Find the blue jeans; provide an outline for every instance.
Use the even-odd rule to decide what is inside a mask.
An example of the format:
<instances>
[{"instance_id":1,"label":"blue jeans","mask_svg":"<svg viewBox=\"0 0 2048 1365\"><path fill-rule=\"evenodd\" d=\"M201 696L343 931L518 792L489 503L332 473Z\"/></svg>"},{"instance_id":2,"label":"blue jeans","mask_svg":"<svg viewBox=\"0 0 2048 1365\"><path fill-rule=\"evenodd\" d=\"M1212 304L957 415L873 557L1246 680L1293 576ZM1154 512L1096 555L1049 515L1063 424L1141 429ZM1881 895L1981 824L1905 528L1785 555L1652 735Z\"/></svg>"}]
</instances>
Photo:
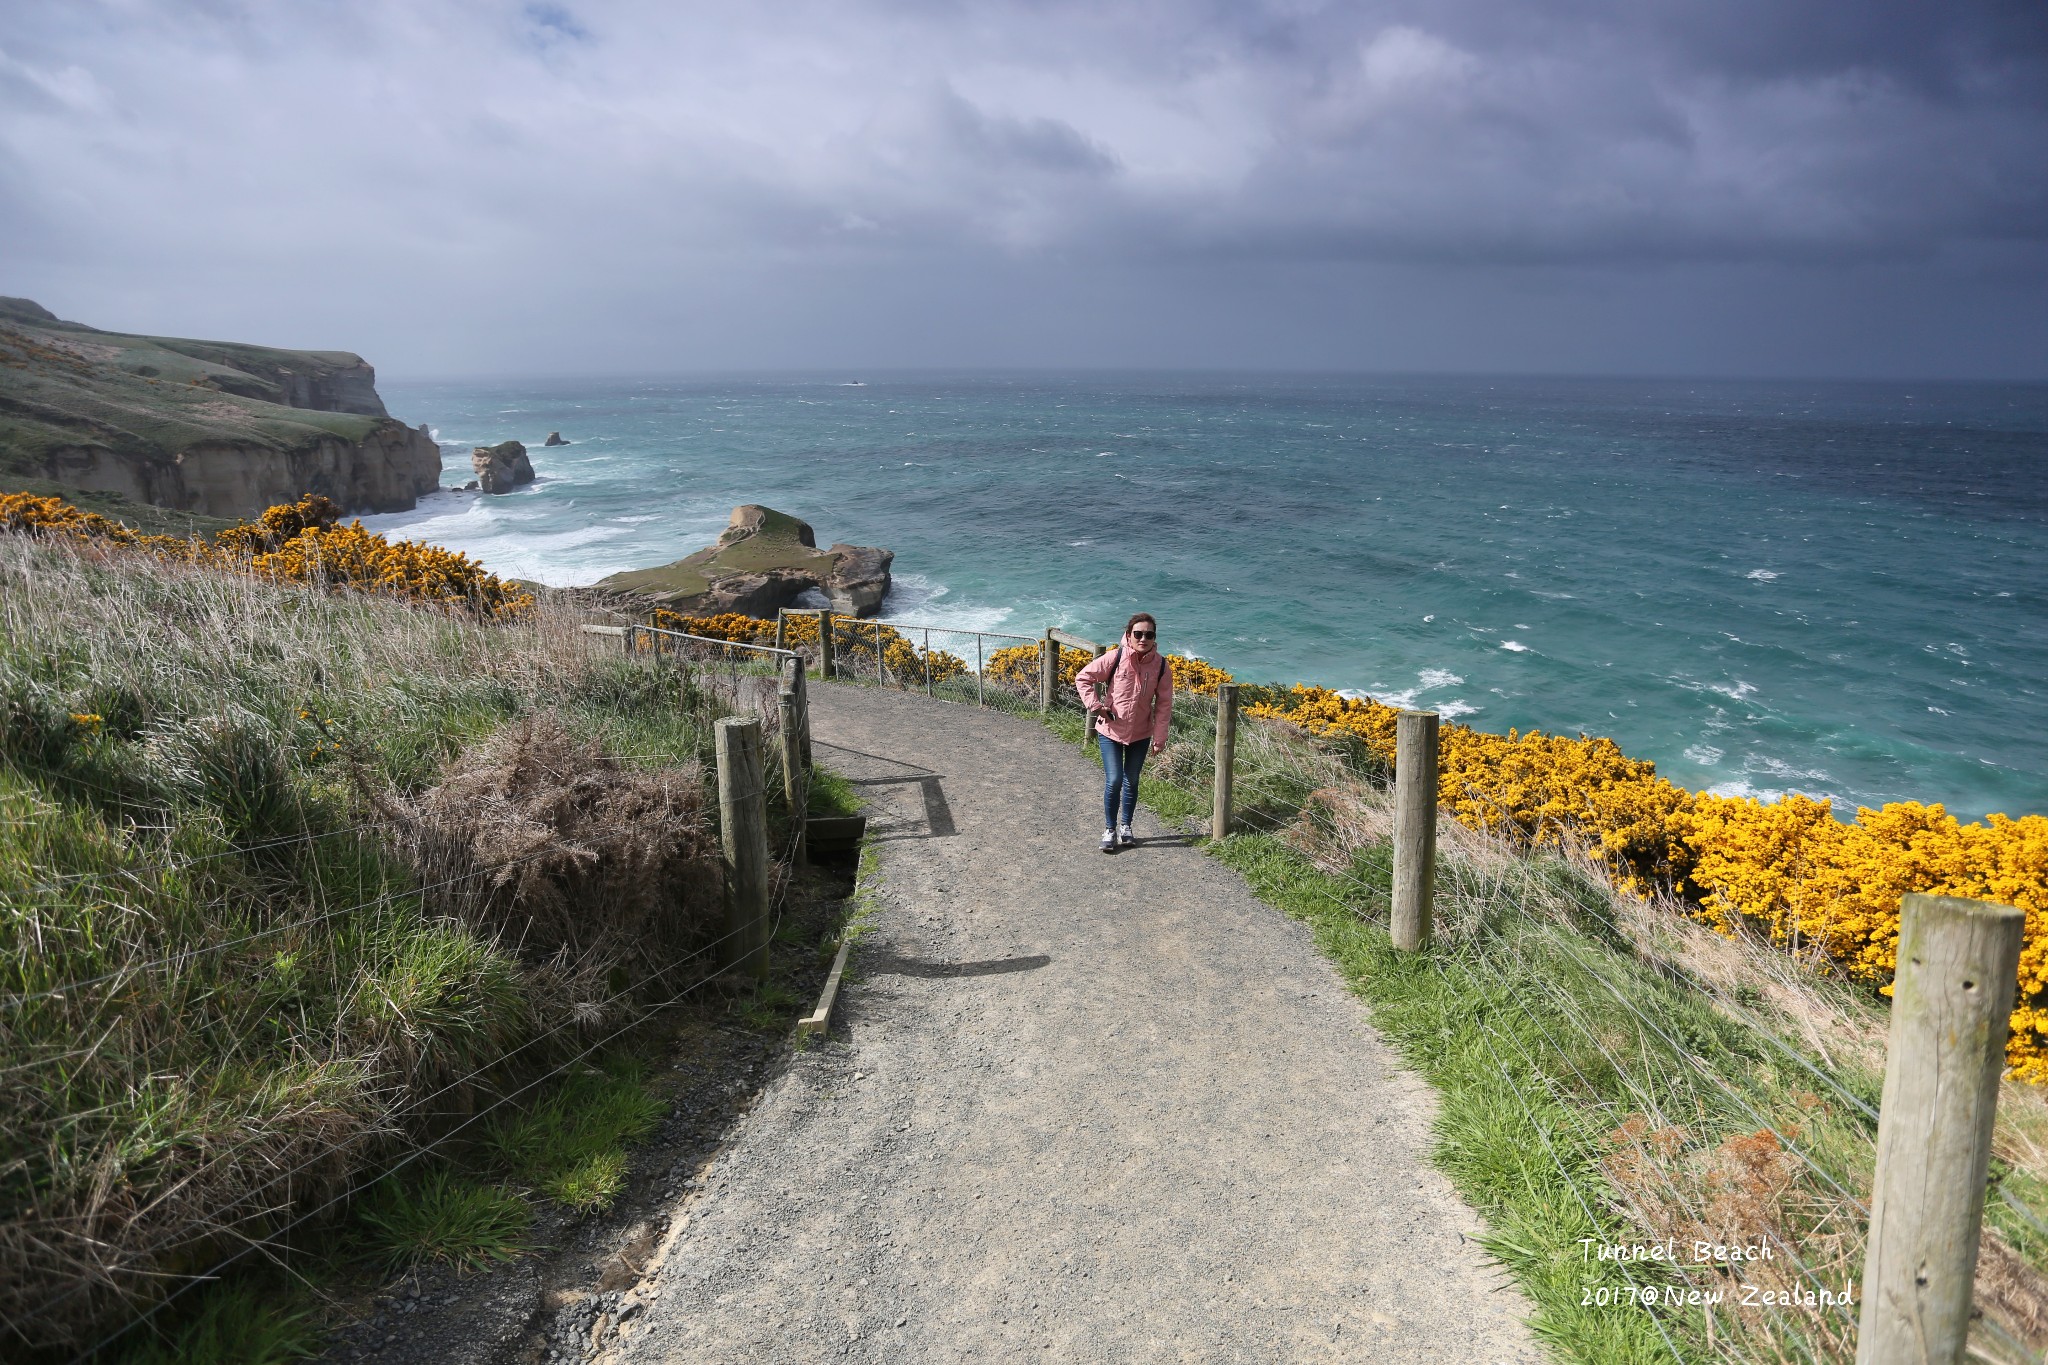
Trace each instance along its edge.
<instances>
[{"instance_id":1,"label":"blue jeans","mask_svg":"<svg viewBox=\"0 0 2048 1365\"><path fill-rule=\"evenodd\" d=\"M1100 749L1105 777L1104 807L1106 828L1131 823L1137 802L1141 770L1149 749L1150 737L1124 744L1098 733L1097 738ZM1117 819L1120 802L1121 820Z\"/></svg>"}]
</instances>

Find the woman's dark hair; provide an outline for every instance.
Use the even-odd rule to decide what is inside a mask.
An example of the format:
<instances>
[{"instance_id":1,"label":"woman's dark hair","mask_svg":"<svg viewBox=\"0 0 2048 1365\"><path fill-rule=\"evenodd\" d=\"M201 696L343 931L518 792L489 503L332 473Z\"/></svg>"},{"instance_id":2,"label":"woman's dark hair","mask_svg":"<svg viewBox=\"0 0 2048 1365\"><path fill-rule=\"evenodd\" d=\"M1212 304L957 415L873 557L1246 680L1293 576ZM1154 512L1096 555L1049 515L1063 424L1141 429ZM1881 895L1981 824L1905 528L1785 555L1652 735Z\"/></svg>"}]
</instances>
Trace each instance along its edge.
<instances>
[{"instance_id":1,"label":"woman's dark hair","mask_svg":"<svg viewBox=\"0 0 2048 1365\"><path fill-rule=\"evenodd\" d=\"M1127 637L1136 624L1142 621L1153 625L1156 633L1157 627L1157 620L1150 612L1140 612L1131 616L1125 627L1124 635Z\"/></svg>"}]
</instances>

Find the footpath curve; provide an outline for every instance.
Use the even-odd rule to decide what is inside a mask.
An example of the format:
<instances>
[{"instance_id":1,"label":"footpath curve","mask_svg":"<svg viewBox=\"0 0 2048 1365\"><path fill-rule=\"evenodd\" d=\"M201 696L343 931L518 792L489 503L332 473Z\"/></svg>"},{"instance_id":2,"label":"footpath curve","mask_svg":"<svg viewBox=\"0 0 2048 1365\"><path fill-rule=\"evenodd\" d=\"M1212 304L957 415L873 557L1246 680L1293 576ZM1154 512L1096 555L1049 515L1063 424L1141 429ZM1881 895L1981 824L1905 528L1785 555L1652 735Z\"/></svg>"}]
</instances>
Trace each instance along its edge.
<instances>
[{"instance_id":1,"label":"footpath curve","mask_svg":"<svg viewBox=\"0 0 2048 1365\"><path fill-rule=\"evenodd\" d=\"M1524 1301L1477 1247L1478 1220L1426 1160L1433 1093L1400 1066L1301 926L1256 900L1236 875L1140 813L1141 847L1109 858L1097 852L1100 772L1033 721L897 693L818 684L811 698L818 760L848 775L868 802L882 857L883 902L873 934L860 945L831 1039L795 1058L768 1088L677 1222L610 1358L627 1362L1254 1361L1535 1362Z\"/></svg>"}]
</instances>

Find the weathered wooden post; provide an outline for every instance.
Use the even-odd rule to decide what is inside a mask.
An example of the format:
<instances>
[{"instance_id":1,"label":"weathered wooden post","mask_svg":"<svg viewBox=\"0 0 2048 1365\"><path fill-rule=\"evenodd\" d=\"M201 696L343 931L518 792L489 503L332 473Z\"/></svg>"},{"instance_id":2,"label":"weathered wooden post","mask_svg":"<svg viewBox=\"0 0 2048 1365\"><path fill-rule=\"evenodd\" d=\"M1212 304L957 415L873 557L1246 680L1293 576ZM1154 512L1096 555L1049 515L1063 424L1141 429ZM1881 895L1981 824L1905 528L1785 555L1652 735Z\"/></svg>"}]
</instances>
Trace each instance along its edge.
<instances>
[{"instance_id":1,"label":"weathered wooden post","mask_svg":"<svg viewBox=\"0 0 2048 1365\"><path fill-rule=\"evenodd\" d=\"M822 679L830 679L835 676L832 628L833 622L833 613L829 610L820 610L817 617L818 621L820 653L820 662L819 675Z\"/></svg>"},{"instance_id":2,"label":"weathered wooden post","mask_svg":"<svg viewBox=\"0 0 2048 1365\"><path fill-rule=\"evenodd\" d=\"M813 767L812 732L808 702L806 662L800 654L789 659L790 678L798 709L801 761L807 774Z\"/></svg>"},{"instance_id":3,"label":"weathered wooden post","mask_svg":"<svg viewBox=\"0 0 2048 1365\"><path fill-rule=\"evenodd\" d=\"M1091 708L1086 715L1082 742L1084 747L1094 746L1097 731L1095 711ZM1093 649L1093 658L1098 659L1108 652L1108 646L1096 645Z\"/></svg>"},{"instance_id":4,"label":"weathered wooden post","mask_svg":"<svg viewBox=\"0 0 2048 1365\"><path fill-rule=\"evenodd\" d=\"M1952 1365L1962 1359L1970 1314L1993 1126L2025 920L2024 912L2004 905L1945 896L1910 894L1903 898L1856 1359L1859 1365Z\"/></svg>"},{"instance_id":5,"label":"weathered wooden post","mask_svg":"<svg viewBox=\"0 0 2048 1365\"><path fill-rule=\"evenodd\" d=\"M778 609L774 639L774 647L778 650L786 649L787 633L787 614L785 609Z\"/></svg>"},{"instance_id":6,"label":"weathered wooden post","mask_svg":"<svg viewBox=\"0 0 2048 1365\"><path fill-rule=\"evenodd\" d=\"M722 847L727 887L727 915L720 956L721 965L765 977L768 969L769 912L769 882L761 722L752 718L727 717L716 722L716 752Z\"/></svg>"},{"instance_id":7,"label":"weathered wooden post","mask_svg":"<svg viewBox=\"0 0 2048 1365\"><path fill-rule=\"evenodd\" d=\"M807 864L807 787L802 752L802 725L795 683L785 678L778 690L781 759L785 799L792 828L793 859L796 866Z\"/></svg>"},{"instance_id":8,"label":"weathered wooden post","mask_svg":"<svg viewBox=\"0 0 2048 1365\"><path fill-rule=\"evenodd\" d=\"M1214 790L1211 829L1211 839L1221 840L1227 837L1230 827L1233 789L1234 755L1238 700L1238 684L1225 682L1218 687L1216 729L1214 755Z\"/></svg>"},{"instance_id":9,"label":"weathered wooden post","mask_svg":"<svg viewBox=\"0 0 2048 1365\"><path fill-rule=\"evenodd\" d=\"M1396 948L1415 952L1427 945L1432 934L1438 792L1438 714L1405 710L1397 716L1396 793L1393 854L1391 936Z\"/></svg>"},{"instance_id":10,"label":"weathered wooden post","mask_svg":"<svg viewBox=\"0 0 2048 1365\"><path fill-rule=\"evenodd\" d=\"M1053 706L1058 672L1058 646L1053 637L1052 627L1047 629L1041 642L1040 653L1039 704L1042 713L1048 713Z\"/></svg>"}]
</instances>

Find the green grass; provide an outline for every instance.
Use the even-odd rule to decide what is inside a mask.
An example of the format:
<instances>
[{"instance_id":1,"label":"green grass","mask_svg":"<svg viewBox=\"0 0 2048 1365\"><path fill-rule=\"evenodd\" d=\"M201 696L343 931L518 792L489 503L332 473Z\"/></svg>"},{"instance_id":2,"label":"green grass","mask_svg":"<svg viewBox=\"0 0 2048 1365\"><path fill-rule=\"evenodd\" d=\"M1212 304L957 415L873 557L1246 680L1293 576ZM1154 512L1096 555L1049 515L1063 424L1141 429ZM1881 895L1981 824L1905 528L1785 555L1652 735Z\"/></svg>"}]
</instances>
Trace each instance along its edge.
<instances>
[{"instance_id":1,"label":"green grass","mask_svg":"<svg viewBox=\"0 0 2048 1365\"><path fill-rule=\"evenodd\" d=\"M672 952L633 932L615 940L616 965L583 983L524 953L522 933L464 909L387 829L389 818L506 725L546 711L639 769L680 768L701 783L719 699L683 687L665 665L593 652L569 615L542 610L524 622L490 627L388 601L338 597L143 561L93 560L66 549L0 536L0 998L10 998L0 1053L0 1285L0 1355L66 1359L221 1255L335 1199L500 1094L515 1093L587 1045L587 1029L624 1027L655 992L634 953ZM551 1119L567 1140L553 1166L530 1171L532 1188L581 1209L615 1198L625 1169L618 1154L646 1116L615 1096ZM454 1218L491 1202L452 1186L408 1185L380 1215L395 1223L410 1203ZM213 1292L186 1296L163 1318L180 1325L220 1313ZM608 906L576 907L574 923L603 924ZM597 1017L578 1014L593 997L614 997Z\"/></svg>"},{"instance_id":2,"label":"green grass","mask_svg":"<svg viewBox=\"0 0 2048 1365\"><path fill-rule=\"evenodd\" d=\"M371 1255L394 1273L437 1262L472 1269L517 1258L529 1249L527 1235L533 1215L528 1203L513 1191L469 1181L445 1168L434 1168L409 1179L395 1179L378 1186L358 1213Z\"/></svg>"},{"instance_id":3,"label":"green grass","mask_svg":"<svg viewBox=\"0 0 2048 1365\"><path fill-rule=\"evenodd\" d=\"M648 1090L646 1069L629 1056L621 1056L600 1069L584 1070L558 1085L534 1108L489 1125L482 1144L488 1160L514 1181L581 1213L607 1209L623 1188L628 1148L651 1133L665 1112L662 1100Z\"/></svg>"},{"instance_id":4,"label":"green grass","mask_svg":"<svg viewBox=\"0 0 2048 1365\"><path fill-rule=\"evenodd\" d=\"M281 1365L313 1355L320 1349L322 1333L313 1313L293 1287L250 1282L224 1286L211 1294L196 1312L136 1345L124 1358L124 1365Z\"/></svg>"},{"instance_id":5,"label":"green grass","mask_svg":"<svg viewBox=\"0 0 2048 1365\"><path fill-rule=\"evenodd\" d=\"M825 817L857 815L862 808L862 802L850 782L840 774L820 767L814 767L811 774L808 796L808 810L811 815Z\"/></svg>"}]
</instances>

